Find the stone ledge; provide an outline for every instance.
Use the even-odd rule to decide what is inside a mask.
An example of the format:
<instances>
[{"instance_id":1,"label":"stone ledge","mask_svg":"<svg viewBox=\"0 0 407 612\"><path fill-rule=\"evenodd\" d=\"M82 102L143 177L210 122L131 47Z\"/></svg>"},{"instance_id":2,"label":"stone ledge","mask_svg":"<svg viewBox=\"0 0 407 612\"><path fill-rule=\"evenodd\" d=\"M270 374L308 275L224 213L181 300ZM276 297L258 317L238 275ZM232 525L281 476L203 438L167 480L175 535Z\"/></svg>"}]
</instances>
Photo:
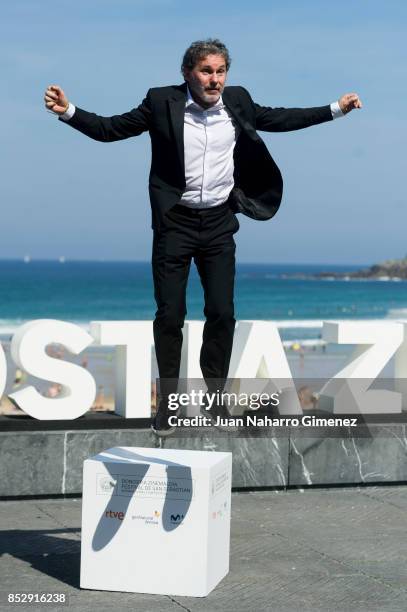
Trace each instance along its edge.
<instances>
[{"instance_id":1,"label":"stone ledge","mask_svg":"<svg viewBox=\"0 0 407 612\"><path fill-rule=\"evenodd\" d=\"M406 426L398 423L389 425L371 425L358 433L341 432L334 438L331 433L303 427L292 427L282 431L275 427L253 433L226 434L215 430L205 431L185 432L160 440L148 429L99 429L52 431L14 431L0 432L0 497L8 497L71 494L82 494L82 464L86 458L104 449L115 446L166 447L213 451L228 451L233 453L233 487L243 489L319 485L334 485L386 483L407 481L407 449Z\"/></svg>"}]
</instances>

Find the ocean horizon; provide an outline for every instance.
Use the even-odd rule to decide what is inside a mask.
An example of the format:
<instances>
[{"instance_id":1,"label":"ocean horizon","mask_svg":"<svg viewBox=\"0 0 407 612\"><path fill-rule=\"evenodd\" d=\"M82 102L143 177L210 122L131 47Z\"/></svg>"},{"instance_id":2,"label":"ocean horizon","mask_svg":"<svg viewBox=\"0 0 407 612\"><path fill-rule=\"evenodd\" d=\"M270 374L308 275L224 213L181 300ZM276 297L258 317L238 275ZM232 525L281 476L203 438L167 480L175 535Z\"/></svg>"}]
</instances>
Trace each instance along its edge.
<instances>
[{"instance_id":1,"label":"ocean horizon","mask_svg":"<svg viewBox=\"0 0 407 612\"><path fill-rule=\"evenodd\" d=\"M47 318L71 321L86 327L91 320L153 320L155 308L150 261L103 261L60 259L30 259L27 255L26 259L0 259L0 336L11 336L20 325L29 320ZM351 272L368 266L352 264L294 264L250 263L236 262L235 303L236 319L276 320L283 340L317 341L321 334L322 321L344 319L382 320L407 317L407 281L393 282L362 279L319 279L314 276L321 272ZM203 293L195 266L191 266L191 271L187 293L187 320L203 320Z\"/></svg>"},{"instance_id":2,"label":"ocean horizon","mask_svg":"<svg viewBox=\"0 0 407 612\"><path fill-rule=\"evenodd\" d=\"M150 264L150 260L130 259L118 259L94 258L77 258L67 257L63 255L56 257L34 257L30 255L16 257L0 257L0 262L11 263L9 262L20 263L86 263L107 263L144 264ZM372 262L368 263L332 263L310 262L267 262L245 261L236 261L236 265L274 266L292 266L300 268L309 266L314 267L332 269L347 269L351 270L360 269L373 265Z\"/></svg>"}]
</instances>

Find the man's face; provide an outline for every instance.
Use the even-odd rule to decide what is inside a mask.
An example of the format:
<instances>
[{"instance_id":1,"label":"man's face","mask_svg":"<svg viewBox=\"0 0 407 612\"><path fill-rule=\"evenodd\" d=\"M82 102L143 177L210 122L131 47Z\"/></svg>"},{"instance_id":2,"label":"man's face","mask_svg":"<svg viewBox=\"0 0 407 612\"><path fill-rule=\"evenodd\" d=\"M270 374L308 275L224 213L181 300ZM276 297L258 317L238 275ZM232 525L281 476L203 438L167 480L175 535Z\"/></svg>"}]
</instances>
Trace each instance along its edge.
<instances>
[{"instance_id":1,"label":"man's face","mask_svg":"<svg viewBox=\"0 0 407 612\"><path fill-rule=\"evenodd\" d=\"M223 55L215 54L210 54L198 62L193 69L184 71L184 77L188 84L193 98L200 105L207 108L214 105L218 100L223 91L227 75L225 59Z\"/></svg>"}]
</instances>

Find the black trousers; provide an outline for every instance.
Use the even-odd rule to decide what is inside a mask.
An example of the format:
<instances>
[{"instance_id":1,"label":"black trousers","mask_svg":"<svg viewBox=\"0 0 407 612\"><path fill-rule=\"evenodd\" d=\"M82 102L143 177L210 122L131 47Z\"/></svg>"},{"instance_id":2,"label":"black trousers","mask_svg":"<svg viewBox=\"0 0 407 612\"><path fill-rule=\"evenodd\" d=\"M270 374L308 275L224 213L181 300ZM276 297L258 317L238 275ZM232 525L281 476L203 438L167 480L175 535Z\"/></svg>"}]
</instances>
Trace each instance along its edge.
<instances>
[{"instance_id":1,"label":"black trousers","mask_svg":"<svg viewBox=\"0 0 407 612\"><path fill-rule=\"evenodd\" d=\"M152 262L155 296L157 310L153 326L162 397L176 390L179 375L182 343L182 330L186 313L186 291L189 272L192 258L197 267L204 292L204 314L206 319L200 356L200 364L203 376L210 389L219 389L227 378L232 348L235 324L233 299L235 270L235 242L233 236L239 229L239 222L227 202L219 206L207 209L193 209L180 205L173 207L167 215L166 228L154 232Z\"/></svg>"}]
</instances>

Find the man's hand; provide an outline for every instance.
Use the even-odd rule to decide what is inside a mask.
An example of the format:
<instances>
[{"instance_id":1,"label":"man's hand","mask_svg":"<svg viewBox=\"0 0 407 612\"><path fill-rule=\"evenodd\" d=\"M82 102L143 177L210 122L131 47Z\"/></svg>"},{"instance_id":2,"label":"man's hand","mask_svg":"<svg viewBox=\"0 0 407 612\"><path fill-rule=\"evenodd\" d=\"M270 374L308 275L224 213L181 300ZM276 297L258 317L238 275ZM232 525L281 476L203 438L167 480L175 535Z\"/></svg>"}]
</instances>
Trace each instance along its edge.
<instances>
[{"instance_id":1,"label":"man's hand","mask_svg":"<svg viewBox=\"0 0 407 612\"><path fill-rule=\"evenodd\" d=\"M56 114L61 115L65 113L68 108L69 104L68 100L65 95L64 91L57 85L49 85L45 93L44 99L46 107Z\"/></svg>"},{"instance_id":2,"label":"man's hand","mask_svg":"<svg viewBox=\"0 0 407 612\"><path fill-rule=\"evenodd\" d=\"M350 93L342 96L338 101L341 111L345 114L356 108L362 108L362 103L357 93Z\"/></svg>"}]
</instances>

